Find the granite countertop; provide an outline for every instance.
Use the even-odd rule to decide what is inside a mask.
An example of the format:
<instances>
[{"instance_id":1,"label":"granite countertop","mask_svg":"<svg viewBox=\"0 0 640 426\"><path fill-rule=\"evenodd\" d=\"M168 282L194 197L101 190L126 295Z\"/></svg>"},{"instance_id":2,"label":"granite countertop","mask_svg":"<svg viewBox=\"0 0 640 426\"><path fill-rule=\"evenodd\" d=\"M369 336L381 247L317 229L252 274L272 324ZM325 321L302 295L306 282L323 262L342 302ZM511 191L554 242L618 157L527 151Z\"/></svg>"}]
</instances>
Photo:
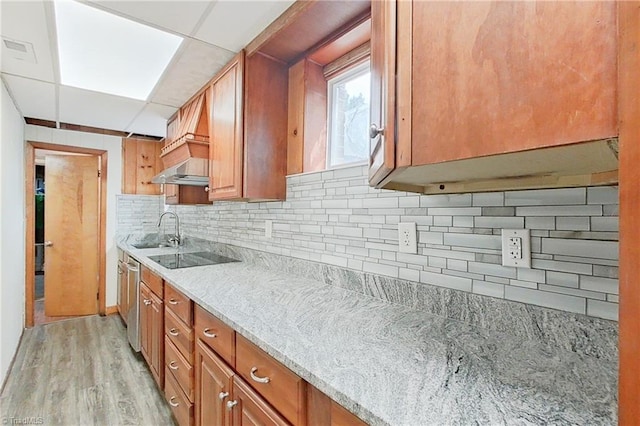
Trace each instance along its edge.
<instances>
[{"instance_id":1,"label":"granite countertop","mask_svg":"<svg viewBox=\"0 0 640 426\"><path fill-rule=\"evenodd\" d=\"M228 324L311 384L372 425L517 424L617 424L617 366L612 362L545 345L504 333L493 332L403 306L389 303L361 294L305 278L303 274L293 276L245 262L169 270L150 260L148 256L173 252L177 249L136 249L122 239L118 245L195 302Z\"/></svg>"}]
</instances>

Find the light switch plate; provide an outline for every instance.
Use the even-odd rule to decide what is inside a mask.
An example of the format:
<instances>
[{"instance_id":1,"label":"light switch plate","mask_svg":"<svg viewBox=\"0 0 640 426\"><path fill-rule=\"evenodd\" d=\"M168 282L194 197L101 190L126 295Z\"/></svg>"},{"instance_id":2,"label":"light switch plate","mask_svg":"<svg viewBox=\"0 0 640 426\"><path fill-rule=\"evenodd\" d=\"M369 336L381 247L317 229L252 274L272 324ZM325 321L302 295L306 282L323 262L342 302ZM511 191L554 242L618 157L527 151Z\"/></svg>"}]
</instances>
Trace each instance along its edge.
<instances>
[{"instance_id":1,"label":"light switch plate","mask_svg":"<svg viewBox=\"0 0 640 426\"><path fill-rule=\"evenodd\" d=\"M272 236L273 227L272 220L265 220L265 237L270 239Z\"/></svg>"},{"instance_id":2,"label":"light switch plate","mask_svg":"<svg viewBox=\"0 0 640 426\"><path fill-rule=\"evenodd\" d=\"M506 266L526 268L531 268L531 247L530 230L526 229L502 229L502 265Z\"/></svg>"},{"instance_id":3,"label":"light switch plate","mask_svg":"<svg viewBox=\"0 0 640 426\"><path fill-rule=\"evenodd\" d=\"M417 234L416 223L412 222L407 223L398 223L399 252L417 254Z\"/></svg>"}]
</instances>

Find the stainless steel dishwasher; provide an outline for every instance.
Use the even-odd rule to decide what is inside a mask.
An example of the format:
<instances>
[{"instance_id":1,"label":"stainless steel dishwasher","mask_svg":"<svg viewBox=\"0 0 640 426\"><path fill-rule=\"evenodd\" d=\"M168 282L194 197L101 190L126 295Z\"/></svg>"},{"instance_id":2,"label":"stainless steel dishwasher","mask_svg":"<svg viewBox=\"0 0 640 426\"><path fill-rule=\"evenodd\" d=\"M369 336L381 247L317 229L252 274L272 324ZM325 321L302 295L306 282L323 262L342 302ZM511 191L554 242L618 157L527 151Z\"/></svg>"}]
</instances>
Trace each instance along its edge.
<instances>
[{"instance_id":1,"label":"stainless steel dishwasher","mask_svg":"<svg viewBox=\"0 0 640 426\"><path fill-rule=\"evenodd\" d=\"M139 319L139 305L138 301L139 293L140 265L138 261L131 257L129 259L126 265L127 271L127 278L126 282L127 288L128 308L126 316L127 318L127 333L129 342L132 348L138 353L141 349Z\"/></svg>"}]
</instances>

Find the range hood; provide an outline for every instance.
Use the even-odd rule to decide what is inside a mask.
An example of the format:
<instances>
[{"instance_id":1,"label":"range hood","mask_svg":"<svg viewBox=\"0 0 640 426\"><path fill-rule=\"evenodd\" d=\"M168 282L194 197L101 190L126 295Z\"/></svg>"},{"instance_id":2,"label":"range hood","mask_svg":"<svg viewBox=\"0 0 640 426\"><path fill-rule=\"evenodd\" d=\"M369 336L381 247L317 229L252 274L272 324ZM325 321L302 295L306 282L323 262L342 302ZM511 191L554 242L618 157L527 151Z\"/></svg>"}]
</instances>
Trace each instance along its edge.
<instances>
[{"instance_id":1,"label":"range hood","mask_svg":"<svg viewBox=\"0 0 640 426\"><path fill-rule=\"evenodd\" d=\"M208 169L208 158L192 157L188 159L164 170L152 178L151 183L164 184L188 185L195 186L205 186L209 184Z\"/></svg>"}]
</instances>

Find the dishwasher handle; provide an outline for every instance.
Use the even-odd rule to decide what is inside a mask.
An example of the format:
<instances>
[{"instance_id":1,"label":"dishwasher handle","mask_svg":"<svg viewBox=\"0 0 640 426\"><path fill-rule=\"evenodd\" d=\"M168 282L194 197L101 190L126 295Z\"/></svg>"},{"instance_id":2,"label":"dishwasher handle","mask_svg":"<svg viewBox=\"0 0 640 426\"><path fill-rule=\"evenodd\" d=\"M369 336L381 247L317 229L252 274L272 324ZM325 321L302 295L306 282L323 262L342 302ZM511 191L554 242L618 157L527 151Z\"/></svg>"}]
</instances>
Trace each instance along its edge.
<instances>
[{"instance_id":1,"label":"dishwasher handle","mask_svg":"<svg viewBox=\"0 0 640 426\"><path fill-rule=\"evenodd\" d=\"M139 264L135 264L127 263L125 265L128 270L132 272L139 272Z\"/></svg>"}]
</instances>

